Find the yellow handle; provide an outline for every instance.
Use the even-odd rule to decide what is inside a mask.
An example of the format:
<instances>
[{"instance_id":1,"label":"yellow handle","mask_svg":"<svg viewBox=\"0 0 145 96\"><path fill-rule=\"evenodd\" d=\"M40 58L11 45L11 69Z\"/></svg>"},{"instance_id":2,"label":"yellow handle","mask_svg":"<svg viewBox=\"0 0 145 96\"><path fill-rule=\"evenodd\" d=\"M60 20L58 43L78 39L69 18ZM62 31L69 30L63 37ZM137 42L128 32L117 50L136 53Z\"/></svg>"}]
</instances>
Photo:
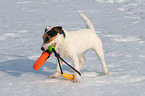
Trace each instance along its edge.
<instances>
[{"instance_id":1,"label":"yellow handle","mask_svg":"<svg viewBox=\"0 0 145 96\"><path fill-rule=\"evenodd\" d=\"M74 75L65 73L63 71L63 74L61 74L62 77L66 79L73 80L74 79Z\"/></svg>"}]
</instances>

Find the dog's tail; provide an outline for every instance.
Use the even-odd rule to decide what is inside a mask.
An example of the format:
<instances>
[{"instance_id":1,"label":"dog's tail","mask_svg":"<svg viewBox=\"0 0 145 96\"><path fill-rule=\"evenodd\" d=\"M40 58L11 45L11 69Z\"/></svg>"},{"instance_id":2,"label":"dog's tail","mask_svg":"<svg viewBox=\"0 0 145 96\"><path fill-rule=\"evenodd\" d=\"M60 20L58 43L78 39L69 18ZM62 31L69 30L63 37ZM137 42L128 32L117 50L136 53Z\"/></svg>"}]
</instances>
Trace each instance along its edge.
<instances>
[{"instance_id":1,"label":"dog's tail","mask_svg":"<svg viewBox=\"0 0 145 96\"><path fill-rule=\"evenodd\" d=\"M88 16L87 18L84 14L80 13L80 15L86 24L87 28L95 32L95 30L93 26L88 18Z\"/></svg>"}]
</instances>

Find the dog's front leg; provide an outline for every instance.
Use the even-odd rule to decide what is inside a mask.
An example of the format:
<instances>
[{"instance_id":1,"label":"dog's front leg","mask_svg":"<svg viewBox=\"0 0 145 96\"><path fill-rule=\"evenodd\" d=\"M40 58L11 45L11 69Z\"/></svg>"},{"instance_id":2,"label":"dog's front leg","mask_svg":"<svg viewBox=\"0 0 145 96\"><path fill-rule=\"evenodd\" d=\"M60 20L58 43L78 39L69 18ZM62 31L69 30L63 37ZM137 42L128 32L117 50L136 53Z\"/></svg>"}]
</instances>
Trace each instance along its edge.
<instances>
[{"instance_id":1,"label":"dog's front leg","mask_svg":"<svg viewBox=\"0 0 145 96\"><path fill-rule=\"evenodd\" d=\"M58 78L60 74L60 69L58 61L57 60L57 65L55 74L51 75L50 78ZM62 67L62 61L60 59L60 63Z\"/></svg>"},{"instance_id":2,"label":"dog's front leg","mask_svg":"<svg viewBox=\"0 0 145 96\"><path fill-rule=\"evenodd\" d=\"M79 58L77 56L73 56L72 60L74 67L77 71L80 71ZM76 83L80 83L81 81L81 77L78 73L74 71L74 78L73 82Z\"/></svg>"}]
</instances>

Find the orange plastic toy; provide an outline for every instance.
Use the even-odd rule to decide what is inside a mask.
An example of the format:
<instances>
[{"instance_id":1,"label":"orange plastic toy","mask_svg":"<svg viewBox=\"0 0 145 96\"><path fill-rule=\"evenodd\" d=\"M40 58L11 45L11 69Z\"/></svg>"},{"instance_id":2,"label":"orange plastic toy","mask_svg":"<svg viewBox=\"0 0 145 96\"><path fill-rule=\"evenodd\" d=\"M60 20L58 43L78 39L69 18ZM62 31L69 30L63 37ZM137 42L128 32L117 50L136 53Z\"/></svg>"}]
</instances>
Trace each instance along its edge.
<instances>
[{"instance_id":1,"label":"orange plastic toy","mask_svg":"<svg viewBox=\"0 0 145 96\"><path fill-rule=\"evenodd\" d=\"M79 72L65 61L61 58L59 54L55 51L55 47L52 45L50 46L49 46L47 51L43 52L42 55L37 59L38 60L34 63L33 68L36 72L39 68L40 70L40 68L46 61L52 52L54 53L58 60L58 62L60 58L63 62L64 62L75 71L81 76L80 72ZM74 79L74 75L65 73L63 72L61 66L59 62L59 64L61 72L60 74L63 78L67 79L72 80Z\"/></svg>"},{"instance_id":2,"label":"orange plastic toy","mask_svg":"<svg viewBox=\"0 0 145 96\"><path fill-rule=\"evenodd\" d=\"M47 59L50 55L48 52L44 52L37 60L34 64L33 67L34 70L36 71L45 63Z\"/></svg>"}]
</instances>

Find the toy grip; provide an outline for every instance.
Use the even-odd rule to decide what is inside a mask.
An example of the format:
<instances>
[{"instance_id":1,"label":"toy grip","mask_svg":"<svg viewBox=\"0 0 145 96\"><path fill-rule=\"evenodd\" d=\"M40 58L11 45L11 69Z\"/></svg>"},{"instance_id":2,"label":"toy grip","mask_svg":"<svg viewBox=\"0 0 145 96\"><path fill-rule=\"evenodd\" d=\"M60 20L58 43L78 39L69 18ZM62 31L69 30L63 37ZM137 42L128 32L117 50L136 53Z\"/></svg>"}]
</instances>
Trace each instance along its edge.
<instances>
[{"instance_id":1,"label":"toy grip","mask_svg":"<svg viewBox=\"0 0 145 96\"><path fill-rule=\"evenodd\" d=\"M48 52L44 52L37 60L34 64L33 67L34 70L36 71L45 63L47 59L50 55Z\"/></svg>"}]
</instances>

